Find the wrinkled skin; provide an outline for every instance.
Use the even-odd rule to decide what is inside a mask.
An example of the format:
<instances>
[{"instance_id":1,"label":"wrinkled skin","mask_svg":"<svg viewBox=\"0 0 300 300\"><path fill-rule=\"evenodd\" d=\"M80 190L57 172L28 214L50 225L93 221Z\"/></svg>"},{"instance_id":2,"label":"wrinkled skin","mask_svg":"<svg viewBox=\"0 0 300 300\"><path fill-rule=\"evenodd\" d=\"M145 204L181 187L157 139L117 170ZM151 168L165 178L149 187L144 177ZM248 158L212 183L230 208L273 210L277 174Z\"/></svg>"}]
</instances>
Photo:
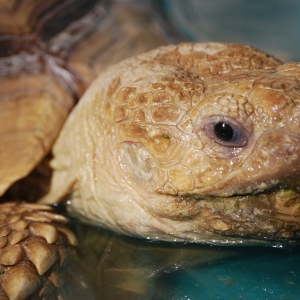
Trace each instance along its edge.
<instances>
[{"instance_id":1,"label":"wrinkled skin","mask_svg":"<svg viewBox=\"0 0 300 300\"><path fill-rule=\"evenodd\" d=\"M179 241L239 243L245 236L257 239L288 240L299 239L300 217L299 177L300 171L300 96L299 89L300 65L295 63L282 64L273 57L248 46L212 43L208 44L186 44L164 47L124 61L103 72L90 87L67 121L54 147L52 165L54 172L50 193L41 200L45 203L53 203L65 199L71 200L70 210L92 223L129 235L172 241Z\"/></svg>"},{"instance_id":2,"label":"wrinkled skin","mask_svg":"<svg viewBox=\"0 0 300 300\"><path fill-rule=\"evenodd\" d=\"M34 203L29 204L19 202L35 202L47 191L52 172L48 164L52 147L69 113L96 76L109 66L126 58L178 40L169 31L169 25L163 21L151 1L94 0L10 0L0 2L0 179L0 299L40 299L92 299L87 291L83 291L82 277L73 272L72 261L76 239L65 225L67 219L52 212L50 207Z\"/></svg>"},{"instance_id":3,"label":"wrinkled skin","mask_svg":"<svg viewBox=\"0 0 300 300\"><path fill-rule=\"evenodd\" d=\"M173 43L178 40L168 34L168 26L162 22L150 3L136 0L125 1L113 0L107 1L97 0L12 0L10 1L0 1L0 132L1 139L0 152L0 197L9 189L9 198L35 202L47 188L48 170L41 165L37 166L50 151L69 113L95 78L107 67L133 55L139 54L162 45ZM33 176L27 176L36 166L38 170ZM26 178L21 182L17 182L22 178ZM8 198L5 194L4 201Z\"/></svg>"}]
</instances>

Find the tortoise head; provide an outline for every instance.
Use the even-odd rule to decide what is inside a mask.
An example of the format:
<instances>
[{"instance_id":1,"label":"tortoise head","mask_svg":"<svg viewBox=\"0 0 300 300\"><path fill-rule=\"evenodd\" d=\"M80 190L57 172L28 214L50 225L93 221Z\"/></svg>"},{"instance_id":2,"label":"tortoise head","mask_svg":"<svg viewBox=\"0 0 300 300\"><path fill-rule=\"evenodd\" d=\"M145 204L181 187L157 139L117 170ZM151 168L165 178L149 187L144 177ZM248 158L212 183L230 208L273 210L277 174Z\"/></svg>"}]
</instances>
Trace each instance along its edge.
<instances>
[{"instance_id":1,"label":"tortoise head","mask_svg":"<svg viewBox=\"0 0 300 300\"><path fill-rule=\"evenodd\" d=\"M111 68L99 76L69 119L54 149L56 157L53 163L55 169L52 190L44 201L55 201L69 190L60 183L67 180L71 189L72 209L94 223L100 224L124 233L160 239L205 242L240 241L242 237L277 240L297 239L300 226L300 198L299 194L300 170L300 98L299 89L300 65L293 63L282 64L273 57L248 46L210 43L206 44L186 44L164 47L125 61Z\"/></svg>"}]
</instances>

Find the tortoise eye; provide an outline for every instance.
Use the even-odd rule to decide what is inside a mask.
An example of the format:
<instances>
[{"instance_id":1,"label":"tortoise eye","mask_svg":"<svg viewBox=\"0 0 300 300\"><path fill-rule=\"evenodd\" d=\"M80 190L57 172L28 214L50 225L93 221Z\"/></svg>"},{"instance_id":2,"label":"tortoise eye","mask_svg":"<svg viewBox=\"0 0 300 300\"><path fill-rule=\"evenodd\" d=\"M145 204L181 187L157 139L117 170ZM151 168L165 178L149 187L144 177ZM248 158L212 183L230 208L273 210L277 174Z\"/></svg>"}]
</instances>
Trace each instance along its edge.
<instances>
[{"instance_id":1,"label":"tortoise eye","mask_svg":"<svg viewBox=\"0 0 300 300\"><path fill-rule=\"evenodd\" d=\"M234 131L231 125L224 122L220 122L216 124L215 124L214 128L214 132L217 138L225 142L227 142L231 141L234 137Z\"/></svg>"},{"instance_id":2,"label":"tortoise eye","mask_svg":"<svg viewBox=\"0 0 300 300\"><path fill-rule=\"evenodd\" d=\"M219 144L223 146L230 147L242 147L247 145L249 137L248 131L236 120L229 117L218 116L214 116L206 120L204 127L204 130L208 136L214 141Z\"/></svg>"}]
</instances>

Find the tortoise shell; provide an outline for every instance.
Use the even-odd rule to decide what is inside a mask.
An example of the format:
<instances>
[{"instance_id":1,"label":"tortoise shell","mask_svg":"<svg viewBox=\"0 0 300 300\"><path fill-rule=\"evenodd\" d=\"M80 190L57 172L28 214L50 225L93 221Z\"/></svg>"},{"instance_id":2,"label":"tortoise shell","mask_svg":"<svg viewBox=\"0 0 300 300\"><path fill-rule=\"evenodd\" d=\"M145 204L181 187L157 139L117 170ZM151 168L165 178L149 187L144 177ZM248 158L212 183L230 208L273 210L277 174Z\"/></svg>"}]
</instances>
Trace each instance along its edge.
<instances>
[{"instance_id":1,"label":"tortoise shell","mask_svg":"<svg viewBox=\"0 0 300 300\"><path fill-rule=\"evenodd\" d=\"M68 114L94 78L108 66L125 58L156 47L160 45L170 43L172 39L170 35L155 24L160 17L148 5L120 4L116 1L104 2L100 1L66 0L37 1L25 0L21 1L15 0L1 2L0 8L0 133L2 141L0 147L0 196L4 193L14 182L28 175L45 156L50 150ZM22 197L26 199L26 193L33 192L34 186L38 187L35 177L32 188L22 192Z\"/></svg>"},{"instance_id":2,"label":"tortoise shell","mask_svg":"<svg viewBox=\"0 0 300 300\"><path fill-rule=\"evenodd\" d=\"M149 3L132 6L127 3L72 0L50 1L15 1L1 3L0 97L0 133L3 139L0 148L0 195L15 182L28 175L53 148L51 189L39 202L54 204L66 198L69 208L83 219L128 235L171 241L184 241L233 244L249 242L245 237L259 240L284 241L299 240L300 225L299 169L300 153L299 130L300 99L299 88L300 69L297 63L283 64L274 57L249 46L215 43L185 43L161 47L110 66L124 58L170 42L166 27L156 26L162 20L149 13ZM64 249L65 244L76 244L73 235L61 225L66 219L50 212L49 207L41 204L1 203L0 225L1 229L0 246L1 284L0 297L22 299L30 295L47 298L54 291L48 286L59 286L58 262L62 267L68 252ZM32 186L26 184L29 193L41 185L34 181ZM82 95L80 102L63 125L70 111Z\"/></svg>"}]
</instances>

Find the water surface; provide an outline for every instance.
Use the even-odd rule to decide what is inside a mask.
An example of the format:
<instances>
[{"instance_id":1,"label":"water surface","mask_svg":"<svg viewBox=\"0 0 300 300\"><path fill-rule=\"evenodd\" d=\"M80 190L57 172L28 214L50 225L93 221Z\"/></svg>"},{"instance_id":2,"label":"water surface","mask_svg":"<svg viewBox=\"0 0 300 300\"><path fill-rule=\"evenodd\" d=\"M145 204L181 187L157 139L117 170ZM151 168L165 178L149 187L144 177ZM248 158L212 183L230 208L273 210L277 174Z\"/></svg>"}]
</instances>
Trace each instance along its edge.
<instances>
[{"instance_id":1,"label":"water surface","mask_svg":"<svg viewBox=\"0 0 300 300\"><path fill-rule=\"evenodd\" d=\"M258 246L218 246L156 242L125 237L106 230L78 223L73 223L72 228L77 233L79 241L78 254L73 275L81 281L81 285L67 287L71 299L82 299L82 294L87 299L96 299L113 300L117 299L140 300L145 300L171 299L175 300L200 299L287 299L296 300L300 299L300 246L294 245L273 247L264 245Z\"/></svg>"}]
</instances>

